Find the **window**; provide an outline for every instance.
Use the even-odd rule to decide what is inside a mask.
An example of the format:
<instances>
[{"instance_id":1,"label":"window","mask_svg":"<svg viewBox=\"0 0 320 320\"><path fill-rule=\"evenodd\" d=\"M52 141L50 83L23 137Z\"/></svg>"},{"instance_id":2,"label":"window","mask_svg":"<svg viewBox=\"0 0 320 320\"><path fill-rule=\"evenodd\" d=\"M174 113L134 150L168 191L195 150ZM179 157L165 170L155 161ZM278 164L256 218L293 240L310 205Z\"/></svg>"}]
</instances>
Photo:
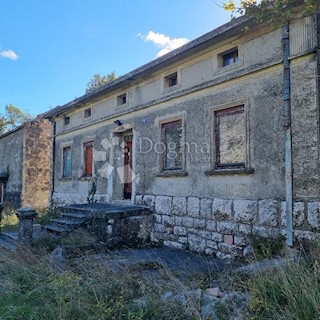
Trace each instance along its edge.
<instances>
[{"instance_id":1,"label":"window","mask_svg":"<svg viewBox=\"0 0 320 320\"><path fill-rule=\"evenodd\" d=\"M63 148L63 177L71 177L71 147L69 146Z\"/></svg>"},{"instance_id":2,"label":"window","mask_svg":"<svg viewBox=\"0 0 320 320\"><path fill-rule=\"evenodd\" d=\"M65 117L64 120L64 125L66 126L70 124L70 117Z\"/></svg>"},{"instance_id":3,"label":"window","mask_svg":"<svg viewBox=\"0 0 320 320\"><path fill-rule=\"evenodd\" d=\"M162 124L161 129L162 137L162 141L164 145L164 150L162 168L164 170L182 170L183 157L182 146L182 120L177 120L171 122Z\"/></svg>"},{"instance_id":4,"label":"window","mask_svg":"<svg viewBox=\"0 0 320 320\"><path fill-rule=\"evenodd\" d=\"M215 127L216 165L217 168L235 167L244 169L246 161L246 119L244 109L244 105L240 105L238 106L214 112L215 123Z\"/></svg>"},{"instance_id":5,"label":"window","mask_svg":"<svg viewBox=\"0 0 320 320\"><path fill-rule=\"evenodd\" d=\"M126 93L123 94L117 97L117 105L120 106L118 105L123 105L127 103L127 97Z\"/></svg>"},{"instance_id":6,"label":"window","mask_svg":"<svg viewBox=\"0 0 320 320\"><path fill-rule=\"evenodd\" d=\"M84 144L84 176L92 176L93 172L93 143L91 142L89 142Z\"/></svg>"},{"instance_id":7,"label":"window","mask_svg":"<svg viewBox=\"0 0 320 320\"><path fill-rule=\"evenodd\" d=\"M91 117L91 108L87 108L89 109L85 109L84 112L84 118L88 118Z\"/></svg>"},{"instance_id":8,"label":"window","mask_svg":"<svg viewBox=\"0 0 320 320\"><path fill-rule=\"evenodd\" d=\"M235 64L238 62L238 48L232 48L232 49L227 51L220 54L218 58L220 61L219 60L219 65L222 67L230 65Z\"/></svg>"},{"instance_id":9,"label":"window","mask_svg":"<svg viewBox=\"0 0 320 320\"><path fill-rule=\"evenodd\" d=\"M173 73L169 75L164 77L164 86L165 88L169 88L177 85L178 82L177 73L176 71L175 73Z\"/></svg>"}]
</instances>

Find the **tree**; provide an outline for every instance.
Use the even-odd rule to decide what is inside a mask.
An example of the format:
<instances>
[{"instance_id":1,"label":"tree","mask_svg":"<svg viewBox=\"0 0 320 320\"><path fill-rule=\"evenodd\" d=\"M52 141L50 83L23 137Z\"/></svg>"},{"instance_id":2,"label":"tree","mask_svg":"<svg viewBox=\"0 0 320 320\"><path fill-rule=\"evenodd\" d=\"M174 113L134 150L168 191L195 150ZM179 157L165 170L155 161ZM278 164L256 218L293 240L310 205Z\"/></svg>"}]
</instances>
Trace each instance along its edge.
<instances>
[{"instance_id":1,"label":"tree","mask_svg":"<svg viewBox=\"0 0 320 320\"><path fill-rule=\"evenodd\" d=\"M319 3L319 0L262 0L261 2L256 0L240 0L239 6L236 5L234 0L228 0L228 2L223 5L224 9L232 12L232 16L237 13L242 15L243 14L254 17L256 22L268 24L274 26L278 26L283 25L288 22L294 19L302 16L306 16L316 12L316 8Z\"/></svg>"},{"instance_id":2,"label":"tree","mask_svg":"<svg viewBox=\"0 0 320 320\"><path fill-rule=\"evenodd\" d=\"M86 94L87 93L91 92L100 87L116 79L117 77L114 71L112 73L105 75L107 76L102 76L98 73L94 74L92 79L88 82L86 90Z\"/></svg>"},{"instance_id":3,"label":"tree","mask_svg":"<svg viewBox=\"0 0 320 320\"><path fill-rule=\"evenodd\" d=\"M0 114L0 133L4 133L8 131L12 130L22 125L27 121L32 119L33 118L31 114L27 111L23 111L17 107L11 104L9 104L5 106L5 112L4 114Z\"/></svg>"}]
</instances>

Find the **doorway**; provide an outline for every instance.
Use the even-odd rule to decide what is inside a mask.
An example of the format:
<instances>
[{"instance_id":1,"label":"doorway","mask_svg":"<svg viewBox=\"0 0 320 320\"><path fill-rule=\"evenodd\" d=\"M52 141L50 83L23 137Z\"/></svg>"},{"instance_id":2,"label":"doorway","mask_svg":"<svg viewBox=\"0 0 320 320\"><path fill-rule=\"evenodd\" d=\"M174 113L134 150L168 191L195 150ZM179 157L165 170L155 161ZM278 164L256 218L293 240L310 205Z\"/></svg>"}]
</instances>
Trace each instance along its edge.
<instances>
[{"instance_id":1,"label":"doorway","mask_svg":"<svg viewBox=\"0 0 320 320\"><path fill-rule=\"evenodd\" d=\"M133 156L132 148L132 144L133 136L131 132L130 134L126 135L124 135L124 150L123 148L124 156L124 186L123 195L124 199L131 199L132 193L132 180L133 176L132 169L132 154Z\"/></svg>"}]
</instances>

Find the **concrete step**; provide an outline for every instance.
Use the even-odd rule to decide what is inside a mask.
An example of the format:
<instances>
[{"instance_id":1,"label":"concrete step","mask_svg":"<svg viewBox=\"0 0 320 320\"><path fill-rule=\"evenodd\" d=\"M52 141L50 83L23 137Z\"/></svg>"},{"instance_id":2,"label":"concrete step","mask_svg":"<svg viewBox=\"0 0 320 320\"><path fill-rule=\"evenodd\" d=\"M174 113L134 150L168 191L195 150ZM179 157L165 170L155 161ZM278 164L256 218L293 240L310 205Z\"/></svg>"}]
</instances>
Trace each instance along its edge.
<instances>
[{"instance_id":1,"label":"concrete step","mask_svg":"<svg viewBox=\"0 0 320 320\"><path fill-rule=\"evenodd\" d=\"M61 218L59 219L52 219L51 222L52 223L58 226L64 227L68 228L73 229L77 228L84 224L87 221L84 219L71 219Z\"/></svg>"},{"instance_id":2,"label":"concrete step","mask_svg":"<svg viewBox=\"0 0 320 320\"><path fill-rule=\"evenodd\" d=\"M62 212L61 215L62 218L73 219L88 219L88 215L85 214L81 212Z\"/></svg>"},{"instance_id":3,"label":"concrete step","mask_svg":"<svg viewBox=\"0 0 320 320\"><path fill-rule=\"evenodd\" d=\"M73 230L64 226L60 226L55 224L50 224L48 225L43 225L42 228L48 232L51 233L59 235L64 235L69 233Z\"/></svg>"},{"instance_id":4,"label":"concrete step","mask_svg":"<svg viewBox=\"0 0 320 320\"><path fill-rule=\"evenodd\" d=\"M17 249L18 243L18 234L16 233L7 233L3 232L1 233L0 234L0 247L13 251Z\"/></svg>"}]
</instances>

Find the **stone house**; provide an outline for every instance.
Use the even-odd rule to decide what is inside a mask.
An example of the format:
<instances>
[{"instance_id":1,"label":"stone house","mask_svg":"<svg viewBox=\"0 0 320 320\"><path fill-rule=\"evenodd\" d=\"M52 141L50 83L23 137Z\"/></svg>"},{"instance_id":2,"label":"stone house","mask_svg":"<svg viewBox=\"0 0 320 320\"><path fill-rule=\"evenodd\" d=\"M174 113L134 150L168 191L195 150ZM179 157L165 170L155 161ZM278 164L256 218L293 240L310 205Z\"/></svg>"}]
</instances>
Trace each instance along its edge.
<instances>
[{"instance_id":1,"label":"stone house","mask_svg":"<svg viewBox=\"0 0 320 320\"><path fill-rule=\"evenodd\" d=\"M16 209L25 206L31 206L38 210L42 210L48 207L51 187L51 152L52 148L51 125L48 120L39 117L11 131L0 136L0 200L8 211Z\"/></svg>"},{"instance_id":2,"label":"stone house","mask_svg":"<svg viewBox=\"0 0 320 320\"><path fill-rule=\"evenodd\" d=\"M103 202L125 199L154 207L153 240L175 248L185 248L208 253L215 252L221 257L242 253L248 242L248 234L257 233L263 236L285 234L290 238L311 238L320 227L319 140L319 16L311 16L294 20L286 30L256 25L249 17L240 17L137 69L96 90L48 112L47 116L54 124L54 164L53 201L65 204L85 202L93 178L97 185L96 201Z\"/></svg>"}]
</instances>

